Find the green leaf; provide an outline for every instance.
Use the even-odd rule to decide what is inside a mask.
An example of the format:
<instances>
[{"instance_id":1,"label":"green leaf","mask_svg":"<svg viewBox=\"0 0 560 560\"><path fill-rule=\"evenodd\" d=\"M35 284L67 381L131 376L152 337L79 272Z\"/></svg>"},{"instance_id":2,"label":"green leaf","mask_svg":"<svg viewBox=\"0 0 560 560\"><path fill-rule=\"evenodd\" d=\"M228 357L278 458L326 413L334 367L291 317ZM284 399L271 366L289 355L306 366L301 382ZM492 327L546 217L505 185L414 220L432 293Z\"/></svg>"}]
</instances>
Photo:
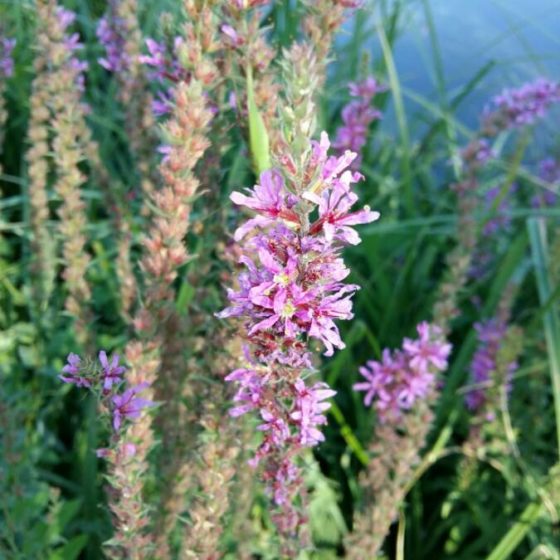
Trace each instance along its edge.
<instances>
[{"instance_id":1,"label":"green leaf","mask_svg":"<svg viewBox=\"0 0 560 560\"><path fill-rule=\"evenodd\" d=\"M88 542L88 535L79 535L72 538L63 546L57 549L49 555L49 560L73 560L77 558Z\"/></svg>"},{"instance_id":2,"label":"green leaf","mask_svg":"<svg viewBox=\"0 0 560 560\"><path fill-rule=\"evenodd\" d=\"M271 168L269 144L268 134L262 117L255 102L252 72L250 66L247 71L247 98L249 125L249 131L250 147L254 165L257 173L259 174Z\"/></svg>"}]
</instances>

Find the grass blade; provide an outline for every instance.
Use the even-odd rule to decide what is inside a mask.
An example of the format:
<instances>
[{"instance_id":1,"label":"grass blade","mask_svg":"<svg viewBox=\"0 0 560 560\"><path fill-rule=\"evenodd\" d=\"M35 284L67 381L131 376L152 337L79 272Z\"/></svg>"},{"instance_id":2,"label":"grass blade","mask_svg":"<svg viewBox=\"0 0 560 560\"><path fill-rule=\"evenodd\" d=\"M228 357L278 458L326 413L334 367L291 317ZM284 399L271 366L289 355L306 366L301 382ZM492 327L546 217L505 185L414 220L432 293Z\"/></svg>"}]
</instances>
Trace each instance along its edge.
<instances>
[{"instance_id":1,"label":"grass blade","mask_svg":"<svg viewBox=\"0 0 560 560\"><path fill-rule=\"evenodd\" d=\"M550 260L546 232L546 222L544 218L530 218L527 223L540 302L542 306L548 301L553 290L549 272L549 264ZM557 437L558 451L560 455L560 325L557 310L552 305L543 316L545 335L550 367L551 383L553 392Z\"/></svg>"}]
</instances>

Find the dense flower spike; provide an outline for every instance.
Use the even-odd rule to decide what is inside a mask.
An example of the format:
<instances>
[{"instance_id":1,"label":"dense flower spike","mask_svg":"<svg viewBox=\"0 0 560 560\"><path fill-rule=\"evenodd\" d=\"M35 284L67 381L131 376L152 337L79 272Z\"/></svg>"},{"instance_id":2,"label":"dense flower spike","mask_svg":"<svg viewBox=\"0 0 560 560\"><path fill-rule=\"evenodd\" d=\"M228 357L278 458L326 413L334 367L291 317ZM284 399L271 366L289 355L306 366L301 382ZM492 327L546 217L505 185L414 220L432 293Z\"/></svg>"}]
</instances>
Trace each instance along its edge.
<instances>
[{"instance_id":1,"label":"dense flower spike","mask_svg":"<svg viewBox=\"0 0 560 560\"><path fill-rule=\"evenodd\" d=\"M466 396L466 402L469 409L476 411L481 410L484 406L488 389L488 383L492 383L492 374L497 370L497 357L508 328L506 323L498 319L492 319L475 325L479 344L472 361L470 369L471 375L471 381L476 387L468 392ZM510 381L517 366L516 362L512 362L508 367L508 376Z\"/></svg>"},{"instance_id":2,"label":"dense flower spike","mask_svg":"<svg viewBox=\"0 0 560 560\"><path fill-rule=\"evenodd\" d=\"M444 340L440 329L425 322L416 327L420 338L413 340L405 338L402 350L397 350L392 353L389 349L384 350L381 362L371 360L359 370L365 381L353 385L355 390L366 392L364 402L366 406L374 405L381 421L398 419L405 410L411 409L417 400L427 397L434 387L436 373L446 370L448 357L451 351L451 345Z\"/></svg>"},{"instance_id":3,"label":"dense flower spike","mask_svg":"<svg viewBox=\"0 0 560 560\"><path fill-rule=\"evenodd\" d=\"M494 136L499 131L531 124L544 116L548 108L554 103L560 102L560 84L543 78L539 78L516 89L506 89L499 95L493 98L484 115L484 129L488 135Z\"/></svg>"},{"instance_id":4,"label":"dense flower spike","mask_svg":"<svg viewBox=\"0 0 560 560\"><path fill-rule=\"evenodd\" d=\"M16 43L16 39L10 39L4 36L0 36L0 79L8 78L12 76L14 71L14 65L12 53Z\"/></svg>"},{"instance_id":5,"label":"dense flower spike","mask_svg":"<svg viewBox=\"0 0 560 560\"><path fill-rule=\"evenodd\" d=\"M380 111L371 106L373 99L377 94L386 90L386 87L380 85L374 77L370 76L361 82L349 84L349 90L351 95L356 98L346 105L342 111L342 119L343 123L337 131L333 147L341 151L350 150L358 154L352 165L353 168L358 168L361 160L361 152L367 141L368 129L371 123L381 118L382 115Z\"/></svg>"},{"instance_id":6,"label":"dense flower spike","mask_svg":"<svg viewBox=\"0 0 560 560\"><path fill-rule=\"evenodd\" d=\"M324 401L335 394L324 383L306 385L303 374L313 370L308 346L312 337L322 342L327 356L331 356L336 348L344 348L335 320L353 318L351 297L359 286L343 283L349 272L340 256L342 246L359 243L359 238L352 226L377 220L379 214L368 209L352 212L351 208L358 199L350 187L362 177L346 169L357 155L349 152L340 157L328 156L329 141L324 132L320 142L313 144L306 167L308 184L290 184L278 170L264 171L258 184L246 194L235 192L231 195L232 202L253 210L257 215L238 228L235 239L246 239L241 262L246 270L238 276L239 289L227 292L231 305L218 315L223 318L234 317L241 319L247 331L247 367L235 370L225 379L239 384L231 416L257 411L262 421L263 441L251 463L253 467L264 462L264 479L275 504L282 510L276 521L283 534L295 534L301 520L292 502L301 483L301 475L292 456L301 448L314 446L323 440L319 427L327 422L324 413L330 406Z\"/></svg>"},{"instance_id":7,"label":"dense flower spike","mask_svg":"<svg viewBox=\"0 0 560 560\"><path fill-rule=\"evenodd\" d=\"M171 46L156 41L150 38L146 39L146 46L148 50L148 54L139 56L140 62L150 68L148 76L151 80L163 86L163 90L158 92L156 97L152 102L152 109L155 116L163 116L170 112L172 104L172 90L171 85L175 85L182 81L187 83L190 78L190 73L186 71L179 61L179 51L183 43L182 37L175 37Z\"/></svg>"},{"instance_id":8,"label":"dense flower spike","mask_svg":"<svg viewBox=\"0 0 560 560\"><path fill-rule=\"evenodd\" d=\"M7 112L5 108L4 94L6 87L6 80L12 76L14 71L13 52L16 43L16 39L10 39L4 36L2 27L0 27L0 156L2 154L4 139L4 127L7 116ZM2 168L0 164L0 175L2 172Z\"/></svg>"},{"instance_id":9,"label":"dense flower spike","mask_svg":"<svg viewBox=\"0 0 560 560\"><path fill-rule=\"evenodd\" d=\"M130 60L129 56L125 49L126 39L126 29L124 19L115 14L112 18L110 15L106 15L100 19L96 30L96 34L105 51L105 56L98 59L99 64L107 70L111 72L121 72L129 68Z\"/></svg>"}]
</instances>

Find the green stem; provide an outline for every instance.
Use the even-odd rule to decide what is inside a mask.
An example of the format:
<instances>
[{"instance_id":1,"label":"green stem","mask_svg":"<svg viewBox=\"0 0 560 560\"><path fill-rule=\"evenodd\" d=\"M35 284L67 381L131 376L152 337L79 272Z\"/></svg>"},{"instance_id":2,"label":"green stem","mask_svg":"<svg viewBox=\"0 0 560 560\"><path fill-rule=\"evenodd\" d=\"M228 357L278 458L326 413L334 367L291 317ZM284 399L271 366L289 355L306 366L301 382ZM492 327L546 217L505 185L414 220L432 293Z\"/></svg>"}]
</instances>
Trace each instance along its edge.
<instances>
[{"instance_id":1,"label":"green stem","mask_svg":"<svg viewBox=\"0 0 560 560\"><path fill-rule=\"evenodd\" d=\"M402 169L403 181L405 189L405 201L408 214L413 216L414 212L414 204L412 178L410 155L410 139L404 106L402 92L395 64L387 36L382 26L378 24L377 32L383 53L387 70L391 91L393 95L396 116L402 143Z\"/></svg>"},{"instance_id":2,"label":"green stem","mask_svg":"<svg viewBox=\"0 0 560 560\"><path fill-rule=\"evenodd\" d=\"M552 285L550 275L550 262L546 231L546 222L544 218L530 218L527 223L540 302L542 306L548 301L552 290ZM551 384L553 392L558 451L560 457L560 323L556 308L551 305L543 317L544 328L550 367Z\"/></svg>"},{"instance_id":3,"label":"green stem","mask_svg":"<svg viewBox=\"0 0 560 560\"><path fill-rule=\"evenodd\" d=\"M491 553L485 560L504 560L508 559L525 537L528 532L538 519L543 509L543 505L540 501L529 504L522 513L519 519L511 528L501 540Z\"/></svg>"}]
</instances>

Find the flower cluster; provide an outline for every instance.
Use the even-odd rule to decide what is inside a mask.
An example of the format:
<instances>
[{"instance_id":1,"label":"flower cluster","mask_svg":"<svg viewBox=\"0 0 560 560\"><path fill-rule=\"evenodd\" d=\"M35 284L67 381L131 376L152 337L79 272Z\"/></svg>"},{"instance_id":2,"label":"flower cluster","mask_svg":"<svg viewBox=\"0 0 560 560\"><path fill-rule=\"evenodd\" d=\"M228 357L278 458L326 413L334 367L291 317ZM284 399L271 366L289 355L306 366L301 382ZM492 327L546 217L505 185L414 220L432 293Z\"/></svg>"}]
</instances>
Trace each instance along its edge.
<instances>
[{"instance_id":1,"label":"flower cluster","mask_svg":"<svg viewBox=\"0 0 560 560\"><path fill-rule=\"evenodd\" d=\"M538 119L542 118L550 106L560 100L560 84L548 80L544 78L539 78L533 82L527 83L516 89L506 89L492 100L484 115L484 128L487 135L494 136L500 131L532 124Z\"/></svg>"},{"instance_id":2,"label":"flower cluster","mask_svg":"<svg viewBox=\"0 0 560 560\"><path fill-rule=\"evenodd\" d=\"M0 78L8 78L13 75L14 67L13 58L12 54L16 43L16 39L9 39L5 37L0 36Z\"/></svg>"},{"instance_id":3,"label":"flower cluster","mask_svg":"<svg viewBox=\"0 0 560 560\"><path fill-rule=\"evenodd\" d=\"M150 38L146 39L146 45L148 50L148 54L140 56L139 60L143 64L147 65L151 70L148 76L152 81L163 86L165 90L157 92L157 97L152 103L152 107L153 111L156 116L162 116L167 114L171 111L172 95L172 85L183 81L187 83L190 77L188 73L179 62L179 51L184 40L178 36L173 39L170 44L156 41Z\"/></svg>"},{"instance_id":4,"label":"flower cluster","mask_svg":"<svg viewBox=\"0 0 560 560\"><path fill-rule=\"evenodd\" d=\"M57 9L57 16L64 34L63 43L66 50L69 54L68 65L75 75L75 84L78 91L83 92L85 89L85 73L88 68L88 63L78 58L75 53L83 49L84 45L80 41L80 37L78 33L68 33L68 29L75 21L76 17L75 13L59 6Z\"/></svg>"},{"instance_id":5,"label":"flower cluster","mask_svg":"<svg viewBox=\"0 0 560 560\"><path fill-rule=\"evenodd\" d=\"M335 320L352 318L352 296L359 286L343 283L349 272L340 256L342 246L359 243L360 238L352 226L375 221L379 215L368 208L350 211L357 199L350 187L362 176L347 169L357 155L348 151L341 157L328 156L329 141L325 132L320 142L314 143L305 168L305 184L290 184L278 170L265 171L258 184L247 193L235 192L230 196L233 202L252 210L257 214L236 230L235 239L244 242L244 253L240 260L246 269L238 277L238 290L228 290L230 305L218 317L238 317L247 329L246 346L247 367L233 372L225 378L238 384L232 416L237 416L255 410L260 416L263 441L251 463L254 467L264 460L264 476L276 504L287 510L283 518L287 531L294 531L297 517L289 508L299 476L292 455L298 448L314 446L324 439L318 427L327 422L324 413L330 406L324 401L335 394L324 383L306 384L303 378L313 371L309 347L310 339L321 341L327 356L331 356L336 348L344 348Z\"/></svg>"},{"instance_id":6,"label":"flower cluster","mask_svg":"<svg viewBox=\"0 0 560 560\"><path fill-rule=\"evenodd\" d=\"M368 130L369 125L376 120L381 119L382 113L370 105L375 95L386 90L385 86L380 85L374 77L370 76L362 82L349 84L349 90L352 97L356 98L346 105L342 111L342 118L343 124L337 131L336 138L333 143L333 147L341 151L350 150L359 154L353 163L353 167L359 167L361 156L361 152L366 143Z\"/></svg>"},{"instance_id":7,"label":"flower cluster","mask_svg":"<svg viewBox=\"0 0 560 560\"><path fill-rule=\"evenodd\" d=\"M492 381L492 374L496 371L498 354L507 331L507 325L504 321L496 319L492 319L485 322L475 324L475 328L477 332L479 345L474 355L470 368L471 382L478 386L466 394L466 403L469 409L475 411L481 410L485 405L489 388L487 384ZM508 384L517 366L515 362L509 364L507 373L508 377Z\"/></svg>"},{"instance_id":8,"label":"flower cluster","mask_svg":"<svg viewBox=\"0 0 560 560\"><path fill-rule=\"evenodd\" d=\"M96 35L105 51L105 56L98 59L99 64L108 71L117 73L126 70L129 66L130 60L125 48L126 44L126 23L124 19L113 13L113 6L114 2L109 2L109 12L99 20L96 31Z\"/></svg>"},{"instance_id":9,"label":"flower cluster","mask_svg":"<svg viewBox=\"0 0 560 560\"><path fill-rule=\"evenodd\" d=\"M147 382L126 388L122 392L118 392L123 385L123 376L126 367L119 365L119 356L115 354L109 359L105 351L100 351L98 357L98 363L83 360L76 354L70 353L59 377L64 382L89 389L98 394L103 406L111 413L111 422L116 435L120 432L123 420L134 420L138 418L144 409L155 404L136 395L148 387ZM98 451L98 455L103 456L107 455L107 450L103 449Z\"/></svg>"},{"instance_id":10,"label":"flower cluster","mask_svg":"<svg viewBox=\"0 0 560 560\"><path fill-rule=\"evenodd\" d=\"M447 360L451 351L451 345L445 341L439 328L424 322L416 327L420 338L412 340L405 338L402 348L392 352L388 349L384 349L381 361L368 361L359 371L366 380L354 385L354 390L366 392L364 402L366 406L374 405L379 417L382 422L398 420L404 411L411 409L417 400L426 398L433 390L437 373L444 371L447 367Z\"/></svg>"}]
</instances>

